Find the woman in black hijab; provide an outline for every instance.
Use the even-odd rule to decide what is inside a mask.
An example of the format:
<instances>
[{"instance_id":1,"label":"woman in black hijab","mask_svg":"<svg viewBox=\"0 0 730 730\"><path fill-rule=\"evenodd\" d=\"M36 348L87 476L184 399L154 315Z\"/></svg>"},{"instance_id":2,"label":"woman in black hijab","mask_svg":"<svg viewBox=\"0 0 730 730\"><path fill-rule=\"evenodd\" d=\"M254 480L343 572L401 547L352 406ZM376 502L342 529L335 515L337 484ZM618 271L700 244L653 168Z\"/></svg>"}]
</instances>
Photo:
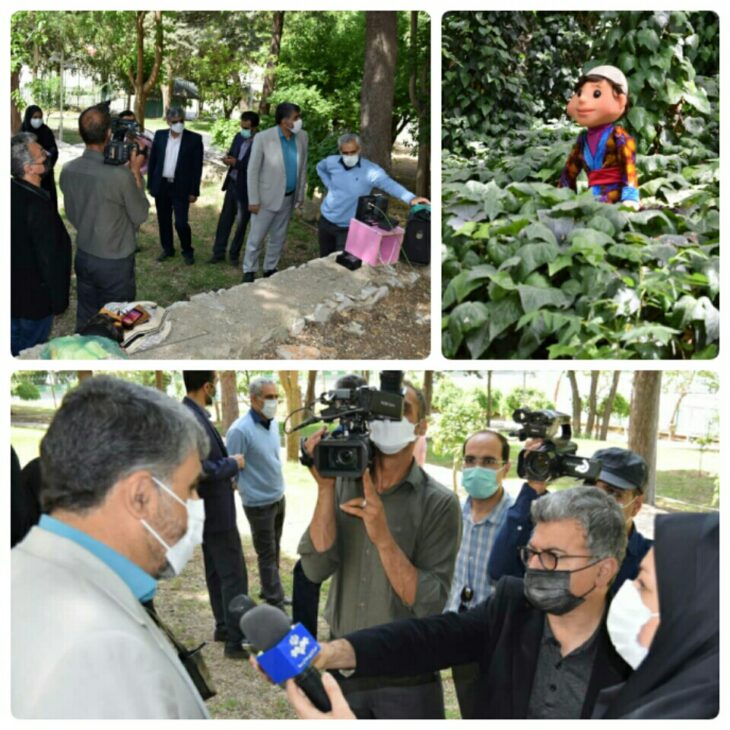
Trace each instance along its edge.
<instances>
[{"instance_id":1,"label":"woman in black hijab","mask_svg":"<svg viewBox=\"0 0 730 730\"><path fill-rule=\"evenodd\" d=\"M622 587L613 600L609 611L608 629L617 650L636 669L624 684L605 689L599 696L593 717L635 719L703 719L717 717L719 710L719 516L715 514L674 514L657 516L654 547L643 560L637 581Z\"/></svg>"},{"instance_id":2,"label":"woman in black hijab","mask_svg":"<svg viewBox=\"0 0 730 730\"><path fill-rule=\"evenodd\" d=\"M53 132L43 121L43 113L40 107L36 105L29 105L25 111L23 123L21 128L23 132L29 132L36 135L38 143L43 147L47 154L48 163L51 167L41 180L41 188L49 193L53 205L57 210L57 195L54 174L54 168L58 158L58 150Z\"/></svg>"}]
</instances>

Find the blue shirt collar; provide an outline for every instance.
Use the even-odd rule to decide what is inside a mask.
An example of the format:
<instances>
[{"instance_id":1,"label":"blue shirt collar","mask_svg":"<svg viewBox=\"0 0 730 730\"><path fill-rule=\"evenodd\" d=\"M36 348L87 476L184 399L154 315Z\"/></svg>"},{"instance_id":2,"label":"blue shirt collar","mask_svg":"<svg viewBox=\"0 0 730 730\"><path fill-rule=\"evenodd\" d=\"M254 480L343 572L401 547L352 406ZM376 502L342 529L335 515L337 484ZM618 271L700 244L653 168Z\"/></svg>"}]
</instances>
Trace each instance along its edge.
<instances>
[{"instance_id":1,"label":"blue shirt collar","mask_svg":"<svg viewBox=\"0 0 730 730\"><path fill-rule=\"evenodd\" d=\"M155 594L157 586L157 581L141 568L124 556L86 533L48 515L42 515L39 523L39 527L59 536L73 541L87 550L113 570L125 583L138 601L145 602L151 600Z\"/></svg>"},{"instance_id":2,"label":"blue shirt collar","mask_svg":"<svg viewBox=\"0 0 730 730\"><path fill-rule=\"evenodd\" d=\"M272 422L272 419L267 419L252 408L251 407L250 413L253 420L257 423L261 425L268 430Z\"/></svg>"},{"instance_id":3,"label":"blue shirt collar","mask_svg":"<svg viewBox=\"0 0 730 730\"><path fill-rule=\"evenodd\" d=\"M281 140L282 140L286 143L296 142L296 137L293 131L291 135L288 139L284 134L281 127L277 126L278 133Z\"/></svg>"},{"instance_id":4,"label":"blue shirt collar","mask_svg":"<svg viewBox=\"0 0 730 730\"><path fill-rule=\"evenodd\" d=\"M468 495L464 502L462 510L463 516L475 525L479 525L487 523L496 523L500 515L506 508L505 504L509 497L506 490L503 489L502 497L489 514L488 514L478 522L473 522L471 514L472 496Z\"/></svg>"}]
</instances>

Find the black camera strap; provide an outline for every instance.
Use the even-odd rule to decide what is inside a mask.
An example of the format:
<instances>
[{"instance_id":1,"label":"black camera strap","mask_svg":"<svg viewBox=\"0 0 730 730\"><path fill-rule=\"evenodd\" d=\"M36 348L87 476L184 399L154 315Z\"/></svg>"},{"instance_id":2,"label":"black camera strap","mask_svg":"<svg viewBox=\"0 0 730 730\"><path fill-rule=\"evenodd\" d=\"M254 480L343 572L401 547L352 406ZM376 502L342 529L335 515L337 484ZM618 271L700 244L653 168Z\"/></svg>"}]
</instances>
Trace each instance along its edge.
<instances>
[{"instance_id":1,"label":"black camera strap","mask_svg":"<svg viewBox=\"0 0 730 730\"><path fill-rule=\"evenodd\" d=\"M174 635L172 631L160 618L151 601L142 604L155 623L163 632L175 648L179 658L201 696L204 702L216 695L217 691L213 682L201 651L207 642L201 644L193 650L188 650Z\"/></svg>"}]
</instances>

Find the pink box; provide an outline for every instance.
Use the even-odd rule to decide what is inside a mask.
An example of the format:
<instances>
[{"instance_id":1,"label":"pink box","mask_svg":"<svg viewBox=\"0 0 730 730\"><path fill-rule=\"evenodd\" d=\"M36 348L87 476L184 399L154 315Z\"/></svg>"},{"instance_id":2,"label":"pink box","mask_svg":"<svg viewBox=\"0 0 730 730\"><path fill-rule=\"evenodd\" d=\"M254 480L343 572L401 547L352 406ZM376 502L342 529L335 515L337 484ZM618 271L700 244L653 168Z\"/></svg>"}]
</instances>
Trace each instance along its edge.
<instances>
[{"instance_id":1,"label":"pink box","mask_svg":"<svg viewBox=\"0 0 730 730\"><path fill-rule=\"evenodd\" d=\"M398 259L404 235L404 229L397 227L390 231L366 224L356 219L351 219L345 247L346 251L372 266L395 263Z\"/></svg>"}]
</instances>

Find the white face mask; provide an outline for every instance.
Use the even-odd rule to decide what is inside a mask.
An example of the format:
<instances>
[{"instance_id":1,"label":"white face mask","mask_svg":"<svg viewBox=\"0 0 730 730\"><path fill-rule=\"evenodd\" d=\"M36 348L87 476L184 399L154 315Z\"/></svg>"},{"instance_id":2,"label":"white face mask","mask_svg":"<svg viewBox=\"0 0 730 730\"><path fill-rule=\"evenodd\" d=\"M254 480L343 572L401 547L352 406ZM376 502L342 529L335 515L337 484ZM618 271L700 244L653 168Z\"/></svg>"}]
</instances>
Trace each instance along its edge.
<instances>
[{"instance_id":1,"label":"white face mask","mask_svg":"<svg viewBox=\"0 0 730 730\"><path fill-rule=\"evenodd\" d=\"M298 119L292 123L291 131L295 134L297 134L302 129L303 125L302 119Z\"/></svg>"},{"instance_id":2,"label":"white face mask","mask_svg":"<svg viewBox=\"0 0 730 730\"><path fill-rule=\"evenodd\" d=\"M35 129L39 129L43 124L43 119L41 118L31 118L30 123L31 126Z\"/></svg>"},{"instance_id":3,"label":"white face mask","mask_svg":"<svg viewBox=\"0 0 730 730\"><path fill-rule=\"evenodd\" d=\"M181 134L183 132L184 128L184 122L179 122L172 124L170 128L173 132L177 134Z\"/></svg>"},{"instance_id":4,"label":"white face mask","mask_svg":"<svg viewBox=\"0 0 730 730\"><path fill-rule=\"evenodd\" d=\"M268 399L264 401L262 409L262 413L264 417L270 420L276 416L278 405L278 400Z\"/></svg>"},{"instance_id":5,"label":"white face mask","mask_svg":"<svg viewBox=\"0 0 730 730\"><path fill-rule=\"evenodd\" d=\"M341 155L344 165L349 168L354 167L358 163L359 159L359 154L355 154L347 155L343 154Z\"/></svg>"},{"instance_id":6,"label":"white face mask","mask_svg":"<svg viewBox=\"0 0 730 730\"><path fill-rule=\"evenodd\" d=\"M205 518L205 511L203 499L189 499L185 503L170 489L156 478L152 477L153 481L166 492L187 509L188 519L186 532L174 546L169 546L155 530L144 520L140 520L146 529L155 537L166 550L167 565L160 574L159 578L169 578L179 575L189 560L196 546L203 542L203 530Z\"/></svg>"},{"instance_id":7,"label":"white face mask","mask_svg":"<svg viewBox=\"0 0 730 730\"><path fill-rule=\"evenodd\" d=\"M611 603L607 619L607 627L611 641L619 654L634 670L638 667L648 654L649 648L641 645L638 640L638 636L645 624L653 618L658 618L660 614L651 612L642 601L638 590L632 581L626 580L616 594Z\"/></svg>"},{"instance_id":8,"label":"white face mask","mask_svg":"<svg viewBox=\"0 0 730 730\"><path fill-rule=\"evenodd\" d=\"M370 439L379 451L384 454L389 455L395 454L407 447L409 444L416 440L415 425L405 418L399 421L383 421L377 420L370 423Z\"/></svg>"}]
</instances>

